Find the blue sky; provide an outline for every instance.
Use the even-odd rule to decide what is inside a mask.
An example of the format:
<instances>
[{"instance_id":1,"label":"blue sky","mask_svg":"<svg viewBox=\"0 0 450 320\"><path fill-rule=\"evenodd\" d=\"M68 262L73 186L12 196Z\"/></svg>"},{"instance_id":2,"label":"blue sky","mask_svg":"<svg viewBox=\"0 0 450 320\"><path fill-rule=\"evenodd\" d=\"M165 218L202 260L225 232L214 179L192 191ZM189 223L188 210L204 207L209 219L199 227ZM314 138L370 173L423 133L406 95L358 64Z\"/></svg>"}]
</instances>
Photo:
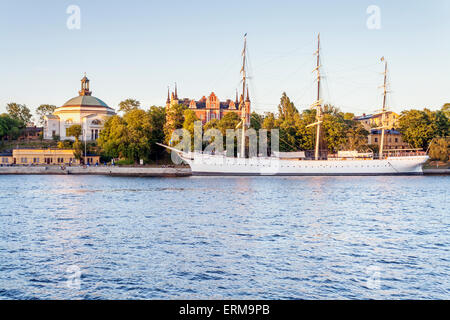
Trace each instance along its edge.
<instances>
[{"instance_id":1,"label":"blue sky","mask_svg":"<svg viewBox=\"0 0 450 320\"><path fill-rule=\"evenodd\" d=\"M12 101L25 104L33 110L41 104L47 103L59 106L77 94L84 71L90 77L93 94L115 109L120 101L127 98L139 99L144 106L164 105L168 86L177 81L179 96L197 99L214 91L220 99L233 98L240 79L239 73L243 34L247 32L251 75L250 92L254 111L275 111L282 92L286 92L301 110L305 108L314 100L314 53L317 33L321 32L324 70L326 77L323 88L324 99L346 111L358 114L374 112L381 102L382 65L379 58L384 55L390 64L391 96L388 104L394 112L409 108L439 108L446 102L450 102L450 0L419 1L323 1L176 1L56 1L0 1L0 112L5 112L5 104ZM81 10L81 29L71 31L65 26L69 15L65 11L69 5L78 5ZM368 5L378 5L381 11L381 30L369 30L365 24L369 16L366 12Z\"/></svg>"}]
</instances>

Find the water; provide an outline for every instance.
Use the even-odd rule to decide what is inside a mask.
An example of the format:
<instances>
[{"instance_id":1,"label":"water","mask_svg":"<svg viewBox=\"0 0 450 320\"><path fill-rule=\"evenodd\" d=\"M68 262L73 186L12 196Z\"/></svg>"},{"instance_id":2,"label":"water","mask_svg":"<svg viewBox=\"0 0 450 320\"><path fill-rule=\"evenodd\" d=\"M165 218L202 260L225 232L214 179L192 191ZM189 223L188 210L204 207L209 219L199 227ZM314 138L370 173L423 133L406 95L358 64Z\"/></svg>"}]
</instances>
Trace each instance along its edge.
<instances>
[{"instance_id":1,"label":"water","mask_svg":"<svg viewBox=\"0 0 450 320\"><path fill-rule=\"evenodd\" d=\"M449 202L450 178L445 176L381 177L253 177L127 178L92 176L0 176L0 299L7 299L232 299L356 299L411 299L450 299L450 217Z\"/></svg>"}]
</instances>

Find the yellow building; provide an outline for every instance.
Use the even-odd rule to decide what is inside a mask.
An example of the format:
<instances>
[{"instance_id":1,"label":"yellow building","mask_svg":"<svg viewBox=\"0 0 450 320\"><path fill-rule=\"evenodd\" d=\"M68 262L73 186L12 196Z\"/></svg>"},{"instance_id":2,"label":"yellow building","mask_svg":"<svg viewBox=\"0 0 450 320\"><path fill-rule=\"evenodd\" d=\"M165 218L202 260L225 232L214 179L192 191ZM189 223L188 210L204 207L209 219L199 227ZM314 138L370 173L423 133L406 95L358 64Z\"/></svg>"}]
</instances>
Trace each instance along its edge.
<instances>
[{"instance_id":1,"label":"yellow building","mask_svg":"<svg viewBox=\"0 0 450 320\"><path fill-rule=\"evenodd\" d=\"M393 130L385 130L384 143L384 150L403 150L410 149L409 144L403 141L402 136L399 131ZM368 138L368 144L376 145L380 145L382 135L381 130L371 129Z\"/></svg>"},{"instance_id":2,"label":"yellow building","mask_svg":"<svg viewBox=\"0 0 450 320\"><path fill-rule=\"evenodd\" d=\"M75 159L74 150L70 149L15 149L9 154L0 154L0 165L5 165L77 165L81 164L79 160ZM90 165L100 164L100 157L95 155L88 155L83 158L83 162Z\"/></svg>"},{"instance_id":3,"label":"yellow building","mask_svg":"<svg viewBox=\"0 0 450 320\"><path fill-rule=\"evenodd\" d=\"M383 126L381 122L382 118L382 113L377 114L369 115L364 114L361 116L355 118L355 120L360 122L364 127L366 130L370 131L371 128L375 128ZM385 115L385 125L390 129L394 129L398 128L398 120L400 116L396 113L391 111L387 111Z\"/></svg>"},{"instance_id":4,"label":"yellow building","mask_svg":"<svg viewBox=\"0 0 450 320\"><path fill-rule=\"evenodd\" d=\"M13 157L11 152L9 153L0 153L0 166L3 166L13 164Z\"/></svg>"}]
</instances>

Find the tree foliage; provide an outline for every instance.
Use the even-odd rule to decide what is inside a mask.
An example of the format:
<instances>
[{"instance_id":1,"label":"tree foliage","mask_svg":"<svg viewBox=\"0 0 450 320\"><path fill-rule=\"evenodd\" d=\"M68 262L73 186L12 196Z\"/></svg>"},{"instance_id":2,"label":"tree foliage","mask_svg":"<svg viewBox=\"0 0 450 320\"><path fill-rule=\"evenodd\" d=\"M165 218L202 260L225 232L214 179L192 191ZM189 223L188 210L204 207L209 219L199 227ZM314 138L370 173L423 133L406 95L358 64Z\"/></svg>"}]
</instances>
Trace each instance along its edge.
<instances>
[{"instance_id":1,"label":"tree foliage","mask_svg":"<svg viewBox=\"0 0 450 320\"><path fill-rule=\"evenodd\" d=\"M151 107L149 111L145 111L140 109L133 109L126 113L123 117L116 115L109 118L106 122L97 143L106 157L119 158L130 160L137 164L141 158L147 162L161 152L161 148L154 143L159 142L163 142L164 137L163 132L163 128L165 116L164 109L157 107Z\"/></svg>"},{"instance_id":2,"label":"tree foliage","mask_svg":"<svg viewBox=\"0 0 450 320\"><path fill-rule=\"evenodd\" d=\"M73 143L72 149L73 147L74 153L74 155L75 159L80 160L83 154L83 145L81 141L77 140Z\"/></svg>"},{"instance_id":3,"label":"tree foliage","mask_svg":"<svg viewBox=\"0 0 450 320\"><path fill-rule=\"evenodd\" d=\"M283 92L280 100L280 104L278 106L278 111L279 119L284 120L292 119L296 113L298 115L298 111L293 102L291 102L289 98L286 93L287 92Z\"/></svg>"},{"instance_id":4,"label":"tree foliage","mask_svg":"<svg viewBox=\"0 0 450 320\"><path fill-rule=\"evenodd\" d=\"M75 139L75 141L79 141L79 137L80 137L82 133L82 129L81 125L77 124L73 124L75 125L71 125L66 131L66 135L70 137L74 137Z\"/></svg>"},{"instance_id":5,"label":"tree foliage","mask_svg":"<svg viewBox=\"0 0 450 320\"><path fill-rule=\"evenodd\" d=\"M433 160L437 160L445 162L449 160L450 149L450 145L449 141L445 138L437 138L432 141L430 145L429 154L431 159Z\"/></svg>"},{"instance_id":6,"label":"tree foliage","mask_svg":"<svg viewBox=\"0 0 450 320\"><path fill-rule=\"evenodd\" d=\"M283 93L278 108L278 114L266 113L262 123L262 128L269 130L272 129L279 129L280 139L279 143L280 151L312 150L315 146L315 127L306 127L310 124L315 122L316 111L312 109L306 109L300 113L293 103L285 93ZM344 148L356 148L357 150L366 149L368 132L358 125L353 119L353 114L340 112L339 109L331 105L325 105L323 108L323 117L321 141L322 141L321 149L327 149L331 152L336 152Z\"/></svg>"},{"instance_id":7,"label":"tree foliage","mask_svg":"<svg viewBox=\"0 0 450 320\"><path fill-rule=\"evenodd\" d=\"M441 109L441 110L449 120L450 118L450 103L445 103L447 104L444 104L442 108Z\"/></svg>"},{"instance_id":8,"label":"tree foliage","mask_svg":"<svg viewBox=\"0 0 450 320\"><path fill-rule=\"evenodd\" d=\"M264 117L255 112L252 112L250 116L250 127L256 130L257 131L261 129L263 124Z\"/></svg>"},{"instance_id":9,"label":"tree foliage","mask_svg":"<svg viewBox=\"0 0 450 320\"><path fill-rule=\"evenodd\" d=\"M172 134L174 130L178 129L183 127L184 119L184 112L187 108L185 106L178 104L174 105L171 105L170 107L165 110L166 114L166 120L164 124L164 128L165 142L166 144L170 144Z\"/></svg>"},{"instance_id":10,"label":"tree foliage","mask_svg":"<svg viewBox=\"0 0 450 320\"><path fill-rule=\"evenodd\" d=\"M216 128L220 130L223 136L224 135L225 136L227 130L230 129L236 129L241 120L238 114L233 112L229 112L224 115L221 119L217 121L217 125Z\"/></svg>"},{"instance_id":11,"label":"tree foliage","mask_svg":"<svg viewBox=\"0 0 450 320\"><path fill-rule=\"evenodd\" d=\"M125 100L120 102L119 105L119 111L126 113L127 113L133 110L141 108L140 107L140 103L139 101L134 99L129 98Z\"/></svg>"},{"instance_id":12,"label":"tree foliage","mask_svg":"<svg viewBox=\"0 0 450 320\"><path fill-rule=\"evenodd\" d=\"M44 126L44 121L45 123L44 117L51 114L55 111L56 107L55 105L43 104L36 109L36 113L38 117L38 123L40 126Z\"/></svg>"},{"instance_id":13,"label":"tree foliage","mask_svg":"<svg viewBox=\"0 0 450 320\"><path fill-rule=\"evenodd\" d=\"M182 127L187 130L188 130L191 135L192 138L194 134L194 127L195 121L197 121L199 120L194 111L189 109L185 109L183 114L184 118L183 125Z\"/></svg>"},{"instance_id":14,"label":"tree foliage","mask_svg":"<svg viewBox=\"0 0 450 320\"><path fill-rule=\"evenodd\" d=\"M434 111L434 112L427 109L422 110L411 110L403 111L399 123L399 129L403 136L403 140L415 148L421 148L426 150L432 139L439 136L444 137L449 135L450 121L442 110Z\"/></svg>"},{"instance_id":15,"label":"tree foliage","mask_svg":"<svg viewBox=\"0 0 450 320\"><path fill-rule=\"evenodd\" d=\"M8 103L6 107L6 109L8 113L12 118L17 120L21 122L23 128L24 127L30 122L32 116L30 109L25 105L23 104L14 103Z\"/></svg>"},{"instance_id":16,"label":"tree foliage","mask_svg":"<svg viewBox=\"0 0 450 320\"><path fill-rule=\"evenodd\" d=\"M351 120L347 120L348 125L347 130L345 149L350 150L355 150L359 152L366 152L372 149L367 145L369 132L364 128L362 124L356 121Z\"/></svg>"},{"instance_id":17,"label":"tree foliage","mask_svg":"<svg viewBox=\"0 0 450 320\"><path fill-rule=\"evenodd\" d=\"M0 117L0 139L3 140L6 138L12 139L16 139L19 135L20 133L20 129L23 125L22 122L14 118L7 114L1 114Z\"/></svg>"}]
</instances>

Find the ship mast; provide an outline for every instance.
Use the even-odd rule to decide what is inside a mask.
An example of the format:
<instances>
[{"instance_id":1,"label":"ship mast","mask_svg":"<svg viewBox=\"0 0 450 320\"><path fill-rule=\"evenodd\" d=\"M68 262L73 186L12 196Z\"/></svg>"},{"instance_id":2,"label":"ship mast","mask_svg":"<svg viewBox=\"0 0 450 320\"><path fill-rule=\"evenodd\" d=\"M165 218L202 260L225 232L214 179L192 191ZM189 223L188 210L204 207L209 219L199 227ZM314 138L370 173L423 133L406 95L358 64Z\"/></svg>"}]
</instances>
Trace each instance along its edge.
<instances>
[{"instance_id":1,"label":"ship mast","mask_svg":"<svg viewBox=\"0 0 450 320\"><path fill-rule=\"evenodd\" d=\"M246 39L247 33L245 33L244 38L244 46L242 54L243 58L242 66L241 70L242 76L242 81L243 87L242 91L241 110L241 123L242 127L241 136L241 145L240 156L241 158L245 158L245 136L246 116L247 112L246 107L245 101L246 101L245 97L246 89L246 79L247 81L246 72Z\"/></svg>"},{"instance_id":2,"label":"ship mast","mask_svg":"<svg viewBox=\"0 0 450 320\"><path fill-rule=\"evenodd\" d=\"M318 46L315 55L317 55L317 63L316 67L313 72L317 72L317 99L312 107L316 107L316 122L307 126L308 127L316 126L316 133L315 154L315 160L319 160L320 141L321 129L321 125L323 121L322 118L322 105L321 107L322 102L320 99L320 84L321 80L320 67L320 32L318 35Z\"/></svg>"},{"instance_id":3,"label":"ship mast","mask_svg":"<svg viewBox=\"0 0 450 320\"><path fill-rule=\"evenodd\" d=\"M386 61L383 56L380 60L385 62L384 78L383 89L383 103L381 113L382 111L381 130L381 138L380 142L379 159L383 158L384 145L385 133L385 124L386 106L387 86L387 70L388 72L387 65L387 61Z\"/></svg>"}]
</instances>

